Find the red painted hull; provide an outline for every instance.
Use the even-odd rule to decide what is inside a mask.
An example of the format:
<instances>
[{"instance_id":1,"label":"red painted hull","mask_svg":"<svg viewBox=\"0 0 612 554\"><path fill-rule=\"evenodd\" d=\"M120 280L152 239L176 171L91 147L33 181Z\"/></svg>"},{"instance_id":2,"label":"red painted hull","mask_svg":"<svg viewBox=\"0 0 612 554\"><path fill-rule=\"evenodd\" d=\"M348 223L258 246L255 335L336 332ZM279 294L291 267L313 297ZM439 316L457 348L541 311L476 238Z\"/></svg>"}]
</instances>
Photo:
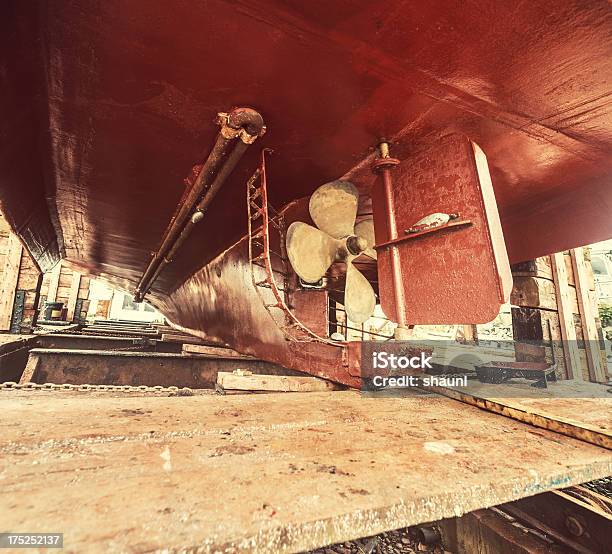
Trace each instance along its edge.
<instances>
[{"instance_id":1,"label":"red painted hull","mask_svg":"<svg viewBox=\"0 0 612 554\"><path fill-rule=\"evenodd\" d=\"M269 176L271 202L277 206L307 195L324 182L346 175L366 194L374 182L366 159L381 135L393 140L393 156L400 158L450 132L463 133L480 145L488 159L510 260L517 261L612 237L612 117L610 83L612 79L612 11L607 1L548 1L516 4L504 1L441 2L355 1L144 2L67 0L59 3L6 1L2 6L2 46L0 103L4 116L0 139L0 200L4 214L44 269L60 258L132 291L158 242L184 189L183 180L193 165L203 161L215 137L215 114L237 105L255 106L265 118L269 132L247 154L214 201L203 222L153 287L154 297L176 324L203 333L214 323L200 303L214 281L203 277L207 265L245 234L244 184L256 165L259 145L277 150ZM235 298L216 313L229 313L226 323L241 321Z\"/></svg>"}]
</instances>

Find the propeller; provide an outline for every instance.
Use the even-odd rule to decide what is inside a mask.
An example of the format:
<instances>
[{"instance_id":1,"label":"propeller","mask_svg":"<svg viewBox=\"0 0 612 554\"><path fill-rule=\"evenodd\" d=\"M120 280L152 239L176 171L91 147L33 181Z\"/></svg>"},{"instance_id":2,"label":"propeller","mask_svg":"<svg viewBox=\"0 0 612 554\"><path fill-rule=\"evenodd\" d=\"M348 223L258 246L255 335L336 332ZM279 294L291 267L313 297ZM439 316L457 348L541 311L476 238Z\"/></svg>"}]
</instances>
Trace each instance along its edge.
<instances>
[{"instance_id":1,"label":"propeller","mask_svg":"<svg viewBox=\"0 0 612 554\"><path fill-rule=\"evenodd\" d=\"M366 278L353 264L353 260L363 253L373 259L376 257L373 220L371 218L355 224L357 214L359 194L355 186L347 181L334 181L320 186L312 195L309 202L309 213L316 227L297 221L289 226L286 236L286 244L289 260L295 272L306 283L317 283L336 260L346 262L345 307L348 318L355 323L362 323L372 315L376 302L374 290Z\"/></svg>"}]
</instances>

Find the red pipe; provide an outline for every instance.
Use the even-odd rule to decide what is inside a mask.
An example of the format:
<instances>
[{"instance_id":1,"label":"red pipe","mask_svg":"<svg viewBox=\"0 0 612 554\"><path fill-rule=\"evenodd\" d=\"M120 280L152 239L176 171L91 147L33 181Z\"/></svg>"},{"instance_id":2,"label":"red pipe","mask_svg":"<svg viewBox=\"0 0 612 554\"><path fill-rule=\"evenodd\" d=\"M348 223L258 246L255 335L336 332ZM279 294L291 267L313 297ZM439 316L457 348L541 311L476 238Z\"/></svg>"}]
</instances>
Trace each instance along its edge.
<instances>
[{"instance_id":1,"label":"red pipe","mask_svg":"<svg viewBox=\"0 0 612 554\"><path fill-rule=\"evenodd\" d=\"M399 164L399 160L390 157L388 143L384 141L379 144L380 154L380 158L375 161L373 165L373 170L381 175L383 183L387 224L389 236L387 240L393 240L398 238L397 227L395 217L395 210L393 192L393 185L390 172L391 168ZM395 339L405 339L409 338L409 328L407 324L405 312L405 299L404 294L402 270L398 251L396 246L390 246L390 254L391 270L393 281L394 300L396 311L395 318L398 325L395 335Z\"/></svg>"}]
</instances>

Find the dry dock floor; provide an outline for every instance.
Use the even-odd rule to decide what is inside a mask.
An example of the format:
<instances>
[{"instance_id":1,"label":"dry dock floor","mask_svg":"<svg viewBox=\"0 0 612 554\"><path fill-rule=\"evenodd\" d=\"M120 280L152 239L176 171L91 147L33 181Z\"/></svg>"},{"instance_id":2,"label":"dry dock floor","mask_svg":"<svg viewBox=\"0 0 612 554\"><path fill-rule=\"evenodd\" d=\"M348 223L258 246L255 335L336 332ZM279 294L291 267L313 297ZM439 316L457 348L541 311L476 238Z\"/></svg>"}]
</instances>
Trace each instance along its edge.
<instances>
[{"instance_id":1,"label":"dry dock floor","mask_svg":"<svg viewBox=\"0 0 612 554\"><path fill-rule=\"evenodd\" d=\"M0 391L0 509L3 531L63 532L66 552L143 552L192 548L197 552L295 552L452 516L612 474L612 451L514 420L434 394L413 393L401 398L368 398L354 391L225 396L205 395L167 397L60 391L20 391Z\"/></svg>"}]
</instances>

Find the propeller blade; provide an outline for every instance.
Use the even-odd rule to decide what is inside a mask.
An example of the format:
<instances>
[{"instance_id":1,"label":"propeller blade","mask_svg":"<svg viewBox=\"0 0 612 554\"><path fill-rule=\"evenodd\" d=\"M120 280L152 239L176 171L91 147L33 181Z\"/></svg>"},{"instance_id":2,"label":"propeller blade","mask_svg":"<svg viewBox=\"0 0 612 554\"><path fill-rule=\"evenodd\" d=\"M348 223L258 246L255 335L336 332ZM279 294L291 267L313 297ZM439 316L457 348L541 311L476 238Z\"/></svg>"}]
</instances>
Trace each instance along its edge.
<instances>
[{"instance_id":1,"label":"propeller blade","mask_svg":"<svg viewBox=\"0 0 612 554\"><path fill-rule=\"evenodd\" d=\"M337 239L352 235L358 207L359 194L355 186L347 181L333 181L319 187L312 195L309 202L309 211L312 219L318 228Z\"/></svg>"},{"instance_id":2,"label":"propeller blade","mask_svg":"<svg viewBox=\"0 0 612 554\"><path fill-rule=\"evenodd\" d=\"M354 229L354 234L359 237L365 238L368 244L368 248L362 253L373 259L377 260L377 255L376 251L373 247L375 244L375 239L373 218L368 219L358 222Z\"/></svg>"},{"instance_id":3,"label":"propeller blade","mask_svg":"<svg viewBox=\"0 0 612 554\"><path fill-rule=\"evenodd\" d=\"M294 270L303 281L310 283L316 283L324 276L330 266L334 262L339 246L337 241L325 233L314 227L302 222L293 222L288 228L286 236L286 244L289 260Z\"/></svg>"},{"instance_id":4,"label":"propeller blade","mask_svg":"<svg viewBox=\"0 0 612 554\"><path fill-rule=\"evenodd\" d=\"M364 275L348 260L346 266L347 270L346 279L344 304L347 316L351 321L359 324L364 322L373 314L376 303L376 297L373 289L371 285Z\"/></svg>"}]
</instances>

